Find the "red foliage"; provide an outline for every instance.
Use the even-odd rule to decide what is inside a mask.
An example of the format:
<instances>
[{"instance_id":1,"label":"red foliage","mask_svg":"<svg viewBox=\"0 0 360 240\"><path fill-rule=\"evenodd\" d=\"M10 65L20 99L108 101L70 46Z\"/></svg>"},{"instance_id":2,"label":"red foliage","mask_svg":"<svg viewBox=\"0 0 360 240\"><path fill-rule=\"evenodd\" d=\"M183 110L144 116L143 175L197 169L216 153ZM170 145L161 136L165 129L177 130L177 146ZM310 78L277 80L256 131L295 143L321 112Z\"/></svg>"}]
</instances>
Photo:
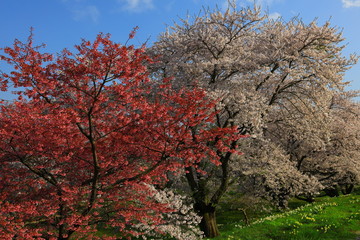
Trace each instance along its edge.
<instances>
[{"instance_id":1,"label":"red foliage","mask_svg":"<svg viewBox=\"0 0 360 240\"><path fill-rule=\"evenodd\" d=\"M144 49L121 45L111 41L109 35L99 34L94 42L84 41L76 47L76 53L65 50L56 56L40 52L40 47L33 46L32 35L26 44L16 40L13 47L2 49L6 54L0 57L14 68L13 72L0 74L0 85L5 92L10 84L15 88L20 87L19 98L11 103L2 102L0 113L0 235L5 239L67 239L71 236L96 239L91 235L99 224L132 234L132 225L141 222L156 224L160 221L158 213L171 210L153 201L147 184L162 184L166 180L166 171L175 171L210 157L217 164L216 151L227 151L226 144L234 137L235 129L217 129L213 127L214 115L208 110L213 108L213 104L205 99L205 93L200 89L173 91L165 80L154 92L144 63L152 61L144 54ZM208 144L216 140L218 144Z\"/></svg>"}]
</instances>

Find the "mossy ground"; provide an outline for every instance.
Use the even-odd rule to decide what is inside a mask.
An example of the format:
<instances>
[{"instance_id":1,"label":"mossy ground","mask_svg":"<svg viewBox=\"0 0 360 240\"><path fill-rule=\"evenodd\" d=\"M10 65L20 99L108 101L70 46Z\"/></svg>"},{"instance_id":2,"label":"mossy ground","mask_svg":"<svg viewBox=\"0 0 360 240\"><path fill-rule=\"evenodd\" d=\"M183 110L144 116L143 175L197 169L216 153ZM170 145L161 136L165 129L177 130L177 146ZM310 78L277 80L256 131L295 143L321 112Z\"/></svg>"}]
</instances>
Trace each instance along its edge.
<instances>
[{"instance_id":1,"label":"mossy ground","mask_svg":"<svg viewBox=\"0 0 360 240\"><path fill-rule=\"evenodd\" d=\"M214 240L226 239L227 240L233 239L240 240L283 240L287 239L296 240L318 240L322 239L341 240L354 240L360 237L360 197L359 192L349 195L344 195L332 198L326 197L317 198L315 202L310 204L297 200L292 200L289 205L291 210L283 212L274 211L267 215L263 213L253 217L249 226L246 226L243 214L239 211L227 211L224 209L218 212L218 222L220 226L221 235Z\"/></svg>"},{"instance_id":2,"label":"mossy ground","mask_svg":"<svg viewBox=\"0 0 360 240\"><path fill-rule=\"evenodd\" d=\"M310 204L300 200L292 199L289 203L289 210L285 211L280 211L273 208L266 201L254 203L253 206L245 208L241 199L230 206L229 204L222 204L219 209L217 219L219 225L221 236L214 238L214 240L353 240L360 239L360 187L356 192L350 195L342 195L338 197L320 197L316 198L315 202ZM244 212L244 209L250 224L246 224ZM104 235L104 230L98 232L99 236ZM260 205L268 211L259 210ZM173 239L164 237L161 239Z\"/></svg>"}]
</instances>

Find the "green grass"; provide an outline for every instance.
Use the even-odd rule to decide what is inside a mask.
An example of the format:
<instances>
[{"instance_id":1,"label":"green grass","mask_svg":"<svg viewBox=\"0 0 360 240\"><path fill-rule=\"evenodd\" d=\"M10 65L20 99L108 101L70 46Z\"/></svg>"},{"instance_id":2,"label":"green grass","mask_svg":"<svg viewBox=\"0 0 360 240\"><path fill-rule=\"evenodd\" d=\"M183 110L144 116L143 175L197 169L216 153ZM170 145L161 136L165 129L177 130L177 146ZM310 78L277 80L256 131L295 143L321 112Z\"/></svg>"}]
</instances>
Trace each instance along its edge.
<instances>
[{"instance_id":1,"label":"green grass","mask_svg":"<svg viewBox=\"0 0 360 240\"><path fill-rule=\"evenodd\" d=\"M282 212L271 207L271 204L265 201L255 202L252 199L238 198L231 196L232 205L227 202L220 205L217 218L221 235L213 240L316 240L360 240L360 187L356 192L351 195L343 195L334 198L326 197L317 197L315 203L309 204L301 200L293 199L289 202L289 206L290 210ZM244 219L244 212L238 209L245 209L246 214L250 222L250 226L246 226ZM98 232L99 236L105 233L105 229ZM164 237L161 239L173 239Z\"/></svg>"},{"instance_id":2,"label":"green grass","mask_svg":"<svg viewBox=\"0 0 360 240\"><path fill-rule=\"evenodd\" d=\"M288 239L295 240L319 240L323 239L340 240L355 240L358 236L360 239L360 195L355 194L331 198L327 197L317 198L315 203L311 204L306 204L300 201L296 200L291 201L289 205L297 208L282 213L276 212L269 216L262 216L260 215L253 217L250 226L245 226L241 212L237 211L219 211L218 221L220 228L221 236L214 239L218 240L222 239L231 240L229 239L245 240L284 240Z\"/></svg>"}]
</instances>

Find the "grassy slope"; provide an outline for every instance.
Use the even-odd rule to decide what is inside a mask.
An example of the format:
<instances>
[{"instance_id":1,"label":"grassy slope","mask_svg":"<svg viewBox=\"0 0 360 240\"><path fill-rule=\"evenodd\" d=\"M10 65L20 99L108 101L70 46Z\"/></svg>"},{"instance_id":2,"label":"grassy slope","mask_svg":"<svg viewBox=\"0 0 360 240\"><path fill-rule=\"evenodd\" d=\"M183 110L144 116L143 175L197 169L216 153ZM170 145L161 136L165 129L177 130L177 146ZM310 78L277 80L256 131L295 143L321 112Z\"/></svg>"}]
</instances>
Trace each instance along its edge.
<instances>
[{"instance_id":1,"label":"grassy slope","mask_svg":"<svg viewBox=\"0 0 360 240\"><path fill-rule=\"evenodd\" d=\"M287 239L296 240L316 240L320 239L343 240L360 238L360 195L350 195L333 198L325 197L317 199L315 203L302 206L284 213L279 213L266 217L261 218L250 224L250 226L244 226L244 222L239 219L243 218L240 212L226 211L219 213L218 221L220 225L221 236L214 239L234 239L263 240L283 240ZM302 203L296 202L292 202L293 205L299 205Z\"/></svg>"}]
</instances>

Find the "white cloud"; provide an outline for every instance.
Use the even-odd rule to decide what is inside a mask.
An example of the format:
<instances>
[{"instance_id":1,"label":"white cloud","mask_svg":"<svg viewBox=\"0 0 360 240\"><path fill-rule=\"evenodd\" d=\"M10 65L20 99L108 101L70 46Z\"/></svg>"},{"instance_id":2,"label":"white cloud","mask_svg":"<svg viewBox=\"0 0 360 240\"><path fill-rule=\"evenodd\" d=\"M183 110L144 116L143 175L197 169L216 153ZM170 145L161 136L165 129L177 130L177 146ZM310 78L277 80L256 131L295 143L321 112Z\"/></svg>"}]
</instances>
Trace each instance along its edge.
<instances>
[{"instance_id":1,"label":"white cloud","mask_svg":"<svg viewBox=\"0 0 360 240\"><path fill-rule=\"evenodd\" d=\"M173 4L174 6L175 1L170 1L172 2L168 2L165 6L166 7L164 7L167 12L170 12L173 8Z\"/></svg>"},{"instance_id":2,"label":"white cloud","mask_svg":"<svg viewBox=\"0 0 360 240\"><path fill-rule=\"evenodd\" d=\"M275 3L279 3L285 1L283 0L244 0L230 0L231 1L235 2L238 6L243 7L251 6L254 4L262 8L266 8ZM229 0L228 0L223 0L223 1L220 6L221 6L221 9L227 9L229 5Z\"/></svg>"},{"instance_id":3,"label":"white cloud","mask_svg":"<svg viewBox=\"0 0 360 240\"><path fill-rule=\"evenodd\" d=\"M347 8L352 7L360 7L360 0L342 0L343 6L343 7Z\"/></svg>"},{"instance_id":4,"label":"white cloud","mask_svg":"<svg viewBox=\"0 0 360 240\"><path fill-rule=\"evenodd\" d=\"M126 10L134 12L141 12L149 9L153 9L154 7L153 0L117 0L121 3L124 3L125 1L125 6L123 6L123 10Z\"/></svg>"},{"instance_id":5,"label":"white cloud","mask_svg":"<svg viewBox=\"0 0 360 240\"><path fill-rule=\"evenodd\" d=\"M269 19L275 20L281 17L281 14L277 12L274 12L268 15Z\"/></svg>"},{"instance_id":6,"label":"white cloud","mask_svg":"<svg viewBox=\"0 0 360 240\"><path fill-rule=\"evenodd\" d=\"M94 23L97 23L100 16L100 12L97 8L96 6L91 5L80 9L74 10L73 11L74 19L77 21L79 21L90 18Z\"/></svg>"},{"instance_id":7,"label":"white cloud","mask_svg":"<svg viewBox=\"0 0 360 240\"><path fill-rule=\"evenodd\" d=\"M247 0L247 2L251 3L255 3L256 5L264 7L269 6L276 2L280 2L284 0Z\"/></svg>"}]
</instances>

